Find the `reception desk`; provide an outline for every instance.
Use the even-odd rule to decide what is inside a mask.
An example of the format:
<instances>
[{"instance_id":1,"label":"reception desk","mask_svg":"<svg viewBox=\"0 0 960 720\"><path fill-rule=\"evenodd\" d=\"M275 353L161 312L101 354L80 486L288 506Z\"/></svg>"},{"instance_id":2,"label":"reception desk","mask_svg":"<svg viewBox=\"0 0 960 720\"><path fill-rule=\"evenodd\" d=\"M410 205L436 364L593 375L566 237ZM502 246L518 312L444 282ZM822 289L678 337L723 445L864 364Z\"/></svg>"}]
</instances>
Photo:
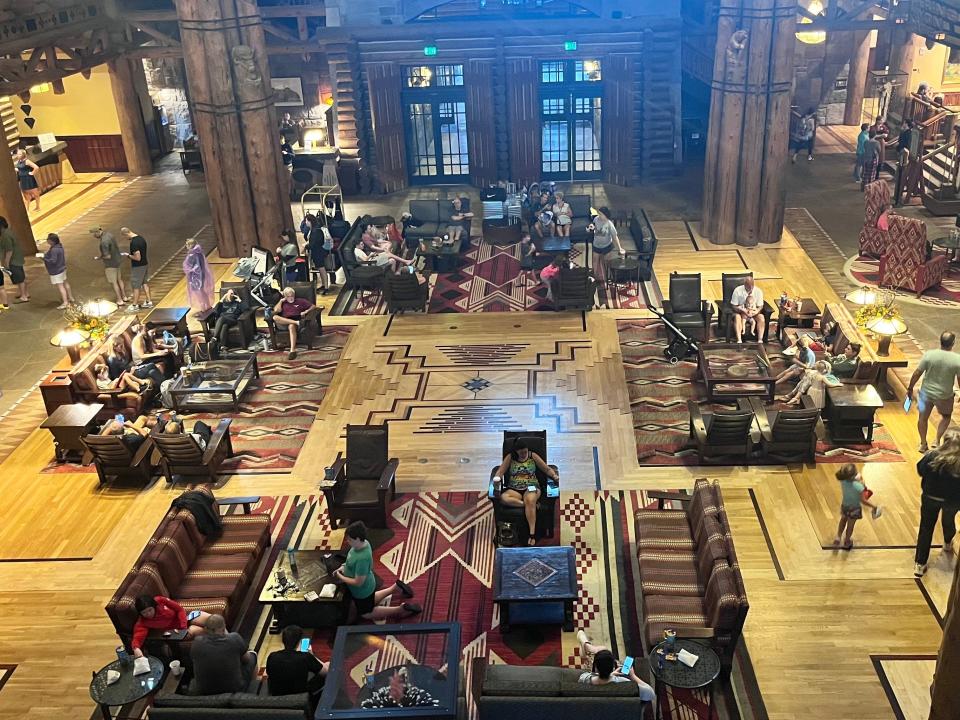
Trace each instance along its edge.
<instances>
[{"instance_id":1,"label":"reception desk","mask_svg":"<svg viewBox=\"0 0 960 720\"><path fill-rule=\"evenodd\" d=\"M27 158L38 166L35 175L41 194L63 183L64 178L71 179L73 171L66 153L67 143L60 141L47 150L41 150L38 145L28 146L27 151Z\"/></svg>"}]
</instances>

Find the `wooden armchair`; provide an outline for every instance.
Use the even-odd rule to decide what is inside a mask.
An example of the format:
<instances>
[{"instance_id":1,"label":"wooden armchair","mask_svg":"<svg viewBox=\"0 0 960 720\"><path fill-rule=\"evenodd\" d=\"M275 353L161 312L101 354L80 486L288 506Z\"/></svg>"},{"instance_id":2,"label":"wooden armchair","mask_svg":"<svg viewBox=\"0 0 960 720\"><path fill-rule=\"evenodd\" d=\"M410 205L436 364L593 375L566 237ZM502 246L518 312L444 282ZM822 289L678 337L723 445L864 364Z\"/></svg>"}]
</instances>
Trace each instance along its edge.
<instances>
[{"instance_id":1,"label":"wooden armchair","mask_svg":"<svg viewBox=\"0 0 960 720\"><path fill-rule=\"evenodd\" d=\"M570 308L581 310L591 310L594 306L595 302L596 280L591 276L588 268L578 267L570 268L561 266L554 292L554 306L559 310Z\"/></svg>"},{"instance_id":2,"label":"wooden armchair","mask_svg":"<svg viewBox=\"0 0 960 720\"><path fill-rule=\"evenodd\" d=\"M220 419L205 449L201 449L195 438L187 432L179 433L165 433L156 429L150 435L158 454L158 463L168 483L173 483L175 475L186 477L203 477L212 484L216 482L219 468L225 459L233 455L232 443L230 435L231 418Z\"/></svg>"},{"instance_id":3,"label":"wooden armchair","mask_svg":"<svg viewBox=\"0 0 960 720\"><path fill-rule=\"evenodd\" d=\"M773 459L778 462L808 461L815 462L817 435L817 429L820 422L820 410L811 398L805 395L801 399L801 409L766 409L759 398L751 397L748 401L754 413L761 435L760 448L763 461Z\"/></svg>"},{"instance_id":4,"label":"wooden armchair","mask_svg":"<svg viewBox=\"0 0 960 720\"><path fill-rule=\"evenodd\" d=\"M99 435L89 434L80 439L92 455L99 478L99 485L105 484L109 478L123 479L130 478L141 481L145 484L149 483L155 473L155 468L151 461L153 447L152 440L148 437L134 452L120 435Z\"/></svg>"},{"instance_id":5,"label":"wooden armchair","mask_svg":"<svg viewBox=\"0 0 960 720\"><path fill-rule=\"evenodd\" d=\"M323 331L321 317L322 309L316 306L316 283L312 282L289 282L284 285L293 289L296 297L306 299L313 306L302 315L298 336L298 344L304 344L307 348L312 350L314 341L317 335L322 335ZM277 349L289 345L289 336L286 327L278 329L271 317L268 323L271 345Z\"/></svg>"},{"instance_id":6,"label":"wooden armchair","mask_svg":"<svg viewBox=\"0 0 960 720\"><path fill-rule=\"evenodd\" d=\"M387 504L395 495L396 472L400 461L395 458L388 458L388 424L382 425L347 425L346 457L338 457L328 471L328 475L321 484L327 503L327 510L333 527L337 527L340 520L363 520L369 527L383 528L387 526L386 520Z\"/></svg>"},{"instance_id":7,"label":"wooden armchair","mask_svg":"<svg viewBox=\"0 0 960 720\"><path fill-rule=\"evenodd\" d=\"M689 438L696 446L700 464L707 464L707 458L726 457L742 457L745 461L751 456L754 439L753 433L754 413L750 407L740 407L736 410L718 410L712 413L704 412L695 400L688 400L687 404L690 415L689 426Z\"/></svg>"}]
</instances>

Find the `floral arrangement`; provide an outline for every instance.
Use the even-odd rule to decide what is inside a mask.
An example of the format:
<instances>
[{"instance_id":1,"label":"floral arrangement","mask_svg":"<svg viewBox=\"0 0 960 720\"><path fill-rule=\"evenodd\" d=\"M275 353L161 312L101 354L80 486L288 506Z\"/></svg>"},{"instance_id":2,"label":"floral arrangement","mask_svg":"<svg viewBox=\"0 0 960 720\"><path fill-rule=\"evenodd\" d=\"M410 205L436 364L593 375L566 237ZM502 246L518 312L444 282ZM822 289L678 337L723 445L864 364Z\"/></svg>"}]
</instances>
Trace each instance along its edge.
<instances>
[{"instance_id":1,"label":"floral arrangement","mask_svg":"<svg viewBox=\"0 0 960 720\"><path fill-rule=\"evenodd\" d=\"M84 312L82 303L71 303L64 311L64 316L70 327L85 331L90 334L90 343L94 343L102 341L106 336L109 330L109 325L106 319L94 317Z\"/></svg>"},{"instance_id":2,"label":"floral arrangement","mask_svg":"<svg viewBox=\"0 0 960 720\"><path fill-rule=\"evenodd\" d=\"M866 328L869 323L877 319L901 319L901 314L898 308L893 305L892 301L882 301L862 306L856 312L854 318L856 325L862 328Z\"/></svg>"}]
</instances>

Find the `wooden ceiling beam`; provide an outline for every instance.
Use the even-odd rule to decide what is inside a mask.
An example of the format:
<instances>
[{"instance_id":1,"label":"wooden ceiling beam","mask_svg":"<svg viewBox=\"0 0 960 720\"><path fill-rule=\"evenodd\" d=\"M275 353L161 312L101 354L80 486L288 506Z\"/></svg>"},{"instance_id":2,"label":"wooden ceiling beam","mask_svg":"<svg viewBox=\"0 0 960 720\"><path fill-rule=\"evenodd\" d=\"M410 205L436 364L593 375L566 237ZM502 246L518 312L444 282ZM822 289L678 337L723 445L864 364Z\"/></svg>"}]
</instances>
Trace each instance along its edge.
<instances>
[{"instance_id":1,"label":"wooden ceiling beam","mask_svg":"<svg viewBox=\"0 0 960 720\"><path fill-rule=\"evenodd\" d=\"M162 32L154 27L149 23L143 21L139 21L131 26L131 27L144 33L159 41L166 46L176 47L180 47L180 41L172 36Z\"/></svg>"}]
</instances>

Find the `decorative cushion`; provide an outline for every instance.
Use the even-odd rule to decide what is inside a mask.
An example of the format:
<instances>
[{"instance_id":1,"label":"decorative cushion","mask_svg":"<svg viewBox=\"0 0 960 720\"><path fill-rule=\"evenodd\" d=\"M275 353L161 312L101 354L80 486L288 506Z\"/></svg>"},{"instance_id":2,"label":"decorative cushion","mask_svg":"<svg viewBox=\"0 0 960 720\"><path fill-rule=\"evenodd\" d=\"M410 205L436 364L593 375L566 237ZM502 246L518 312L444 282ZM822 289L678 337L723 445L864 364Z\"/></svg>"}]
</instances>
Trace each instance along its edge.
<instances>
[{"instance_id":1,"label":"decorative cushion","mask_svg":"<svg viewBox=\"0 0 960 720\"><path fill-rule=\"evenodd\" d=\"M215 694L211 695L190 695L175 693L157 695L154 700L154 705L158 707L185 707L208 708L229 707L232 694L228 693Z\"/></svg>"},{"instance_id":2,"label":"decorative cushion","mask_svg":"<svg viewBox=\"0 0 960 720\"><path fill-rule=\"evenodd\" d=\"M565 198L569 205L573 214L573 218L591 218L590 209L592 205L592 198L588 195L567 195Z\"/></svg>"},{"instance_id":3,"label":"decorative cushion","mask_svg":"<svg viewBox=\"0 0 960 720\"><path fill-rule=\"evenodd\" d=\"M441 220L440 213L440 203L435 200L411 200L409 204L409 210L414 220L420 223L437 223Z\"/></svg>"},{"instance_id":4,"label":"decorative cushion","mask_svg":"<svg viewBox=\"0 0 960 720\"><path fill-rule=\"evenodd\" d=\"M212 614L219 614L223 616L227 622L228 626L231 624L231 607L225 597L193 597L177 595L174 599L183 606L188 613L194 610L199 610Z\"/></svg>"},{"instance_id":5,"label":"decorative cushion","mask_svg":"<svg viewBox=\"0 0 960 720\"><path fill-rule=\"evenodd\" d=\"M147 560L157 565L159 569L165 585L169 588L175 588L179 586L184 576L192 566L197 556L197 546L188 527L182 522L176 520L167 524L155 544Z\"/></svg>"},{"instance_id":6,"label":"decorative cushion","mask_svg":"<svg viewBox=\"0 0 960 720\"><path fill-rule=\"evenodd\" d=\"M641 587L643 595L674 595L696 597L702 597L705 589L705 584L698 575L698 560L695 554L687 552L661 551L654 549L639 551L639 566Z\"/></svg>"},{"instance_id":7,"label":"decorative cushion","mask_svg":"<svg viewBox=\"0 0 960 720\"><path fill-rule=\"evenodd\" d=\"M269 543L270 535L270 516L265 514L226 515L222 518L223 524L221 535L214 540L207 542L200 551L200 555L213 554L230 554L247 553L259 555Z\"/></svg>"},{"instance_id":8,"label":"decorative cushion","mask_svg":"<svg viewBox=\"0 0 960 720\"><path fill-rule=\"evenodd\" d=\"M639 688L635 682L619 683L609 683L598 685L587 684L578 682L579 677L585 671L577 669L560 669L560 695L566 697L598 696L603 697L639 697Z\"/></svg>"},{"instance_id":9,"label":"decorative cushion","mask_svg":"<svg viewBox=\"0 0 960 720\"><path fill-rule=\"evenodd\" d=\"M694 550L694 543L685 512L681 510L653 510L643 509L637 511L635 516L636 526L637 546L638 550L654 549L673 550Z\"/></svg>"},{"instance_id":10,"label":"decorative cushion","mask_svg":"<svg viewBox=\"0 0 960 720\"><path fill-rule=\"evenodd\" d=\"M247 572L247 565L250 555L240 554L236 555L207 555L200 558L195 566L186 573L177 589L177 594L184 597L207 598L226 597L231 604L241 603L244 592L249 585L250 578Z\"/></svg>"},{"instance_id":11,"label":"decorative cushion","mask_svg":"<svg viewBox=\"0 0 960 720\"><path fill-rule=\"evenodd\" d=\"M668 629L675 629L682 626L699 627L708 627L701 598L697 597L684 597L672 595L653 595L643 596L644 610L644 625L648 646L652 647L663 639L663 630Z\"/></svg>"},{"instance_id":12,"label":"decorative cushion","mask_svg":"<svg viewBox=\"0 0 960 720\"><path fill-rule=\"evenodd\" d=\"M560 695L560 669L555 667L535 667L496 665L486 666L482 690L482 694L492 696L527 697L552 697Z\"/></svg>"}]
</instances>

